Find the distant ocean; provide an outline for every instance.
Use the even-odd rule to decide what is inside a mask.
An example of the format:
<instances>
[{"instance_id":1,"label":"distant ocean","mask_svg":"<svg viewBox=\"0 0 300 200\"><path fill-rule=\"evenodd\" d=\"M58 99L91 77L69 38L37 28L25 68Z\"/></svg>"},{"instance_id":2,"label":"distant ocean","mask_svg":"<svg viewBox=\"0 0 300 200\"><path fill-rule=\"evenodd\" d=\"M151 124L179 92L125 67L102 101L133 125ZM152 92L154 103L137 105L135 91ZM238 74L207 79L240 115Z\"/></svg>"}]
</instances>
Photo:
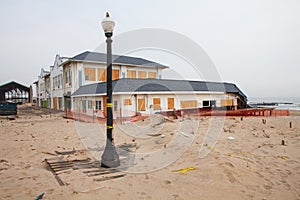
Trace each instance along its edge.
<instances>
[{"instance_id":1,"label":"distant ocean","mask_svg":"<svg viewBox=\"0 0 300 200\"><path fill-rule=\"evenodd\" d=\"M255 103L253 104L262 103L268 103L275 104L277 105L263 106L264 107L272 107L279 110L300 110L300 97L249 97L248 99L248 103L250 104Z\"/></svg>"}]
</instances>

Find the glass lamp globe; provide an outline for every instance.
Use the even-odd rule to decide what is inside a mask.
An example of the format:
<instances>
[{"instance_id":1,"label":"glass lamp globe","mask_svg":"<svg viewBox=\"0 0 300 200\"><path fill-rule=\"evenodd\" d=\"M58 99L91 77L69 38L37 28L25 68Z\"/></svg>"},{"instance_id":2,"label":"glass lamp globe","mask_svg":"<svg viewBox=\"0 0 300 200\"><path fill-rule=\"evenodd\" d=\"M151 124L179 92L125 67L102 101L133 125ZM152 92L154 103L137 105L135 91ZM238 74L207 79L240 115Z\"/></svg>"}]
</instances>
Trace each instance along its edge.
<instances>
[{"instance_id":1,"label":"glass lamp globe","mask_svg":"<svg viewBox=\"0 0 300 200\"><path fill-rule=\"evenodd\" d=\"M103 29L105 33L106 35L107 33L112 35L115 25L115 23L110 17L108 11L106 14L106 18L103 19L101 23Z\"/></svg>"}]
</instances>

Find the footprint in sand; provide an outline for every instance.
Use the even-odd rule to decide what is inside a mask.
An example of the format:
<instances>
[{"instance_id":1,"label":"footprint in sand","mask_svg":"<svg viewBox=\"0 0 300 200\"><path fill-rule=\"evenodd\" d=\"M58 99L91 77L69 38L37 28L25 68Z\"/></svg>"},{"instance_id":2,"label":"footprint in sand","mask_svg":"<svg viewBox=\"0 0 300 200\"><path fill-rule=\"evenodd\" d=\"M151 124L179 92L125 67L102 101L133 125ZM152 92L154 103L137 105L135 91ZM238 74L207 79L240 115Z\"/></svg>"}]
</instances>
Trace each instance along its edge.
<instances>
[{"instance_id":1,"label":"footprint in sand","mask_svg":"<svg viewBox=\"0 0 300 200\"><path fill-rule=\"evenodd\" d=\"M230 162L226 162L224 163L220 163L219 166L221 166L221 167L225 165L226 166L230 166L228 167L234 168L235 166Z\"/></svg>"},{"instance_id":2,"label":"footprint in sand","mask_svg":"<svg viewBox=\"0 0 300 200\"><path fill-rule=\"evenodd\" d=\"M233 183L237 182L237 181L233 175L229 170L224 170L224 172L230 182Z\"/></svg>"},{"instance_id":3,"label":"footprint in sand","mask_svg":"<svg viewBox=\"0 0 300 200\"><path fill-rule=\"evenodd\" d=\"M150 197L146 192L137 192L138 196L138 199L143 199L148 200L152 199L151 195Z\"/></svg>"},{"instance_id":4,"label":"footprint in sand","mask_svg":"<svg viewBox=\"0 0 300 200\"><path fill-rule=\"evenodd\" d=\"M285 186L287 190L290 190L291 189L291 185L285 180L280 180L281 183Z\"/></svg>"},{"instance_id":5,"label":"footprint in sand","mask_svg":"<svg viewBox=\"0 0 300 200\"><path fill-rule=\"evenodd\" d=\"M0 162L0 171L4 170L8 170L10 166L9 162L7 160L3 159L1 159Z\"/></svg>"}]
</instances>

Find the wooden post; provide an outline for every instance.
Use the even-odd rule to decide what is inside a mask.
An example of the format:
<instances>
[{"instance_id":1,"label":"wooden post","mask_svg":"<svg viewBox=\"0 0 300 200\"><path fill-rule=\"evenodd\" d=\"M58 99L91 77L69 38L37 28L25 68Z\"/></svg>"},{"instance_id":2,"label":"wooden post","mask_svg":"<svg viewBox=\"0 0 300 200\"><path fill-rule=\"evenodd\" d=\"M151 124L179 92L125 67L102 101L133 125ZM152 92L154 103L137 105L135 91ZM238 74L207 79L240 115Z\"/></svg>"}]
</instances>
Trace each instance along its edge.
<instances>
[{"instance_id":1,"label":"wooden post","mask_svg":"<svg viewBox=\"0 0 300 200\"><path fill-rule=\"evenodd\" d=\"M292 122L289 123L290 127L291 129L292 127Z\"/></svg>"}]
</instances>

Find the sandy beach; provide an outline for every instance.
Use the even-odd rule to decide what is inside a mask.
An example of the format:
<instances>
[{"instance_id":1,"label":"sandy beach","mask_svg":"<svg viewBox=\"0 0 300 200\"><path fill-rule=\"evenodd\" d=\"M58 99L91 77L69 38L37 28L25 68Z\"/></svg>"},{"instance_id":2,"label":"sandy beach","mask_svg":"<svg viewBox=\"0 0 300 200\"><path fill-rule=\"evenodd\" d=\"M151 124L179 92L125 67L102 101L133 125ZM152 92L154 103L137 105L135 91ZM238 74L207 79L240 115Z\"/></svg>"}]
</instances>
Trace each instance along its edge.
<instances>
[{"instance_id":1,"label":"sandy beach","mask_svg":"<svg viewBox=\"0 0 300 200\"><path fill-rule=\"evenodd\" d=\"M34 199L44 191L43 199L300 199L300 119L299 112L292 112L292 116L286 117L249 117L245 118L235 117L223 117L219 135L214 146L206 143L206 136L214 117L191 117L183 119L165 120L159 124L161 119L156 117L130 124L119 124L114 127L115 145L130 145L129 151L136 153L155 152L172 146L178 132L182 132L181 137L186 139L187 149L177 160L174 156L174 161L163 167L150 169L138 173L121 171L122 176L106 180L101 176L88 176L87 169L70 168L57 174L58 178L51 171L45 160L64 160L68 161L83 160L97 161L101 154L101 147L105 142L103 134L98 138L93 131L87 131L93 129L100 130L105 134L105 125L79 122L63 118L64 113L51 110L40 110L33 107L24 107L19 109L18 118L12 119L2 116L0 126L0 199ZM204 157L198 152L202 149L209 153ZM143 161L148 157L135 157ZM61 180L65 185L60 185L57 179ZM139 133L148 137L139 137ZM131 132L129 135L123 132ZM138 161L133 165L139 165Z\"/></svg>"}]
</instances>

